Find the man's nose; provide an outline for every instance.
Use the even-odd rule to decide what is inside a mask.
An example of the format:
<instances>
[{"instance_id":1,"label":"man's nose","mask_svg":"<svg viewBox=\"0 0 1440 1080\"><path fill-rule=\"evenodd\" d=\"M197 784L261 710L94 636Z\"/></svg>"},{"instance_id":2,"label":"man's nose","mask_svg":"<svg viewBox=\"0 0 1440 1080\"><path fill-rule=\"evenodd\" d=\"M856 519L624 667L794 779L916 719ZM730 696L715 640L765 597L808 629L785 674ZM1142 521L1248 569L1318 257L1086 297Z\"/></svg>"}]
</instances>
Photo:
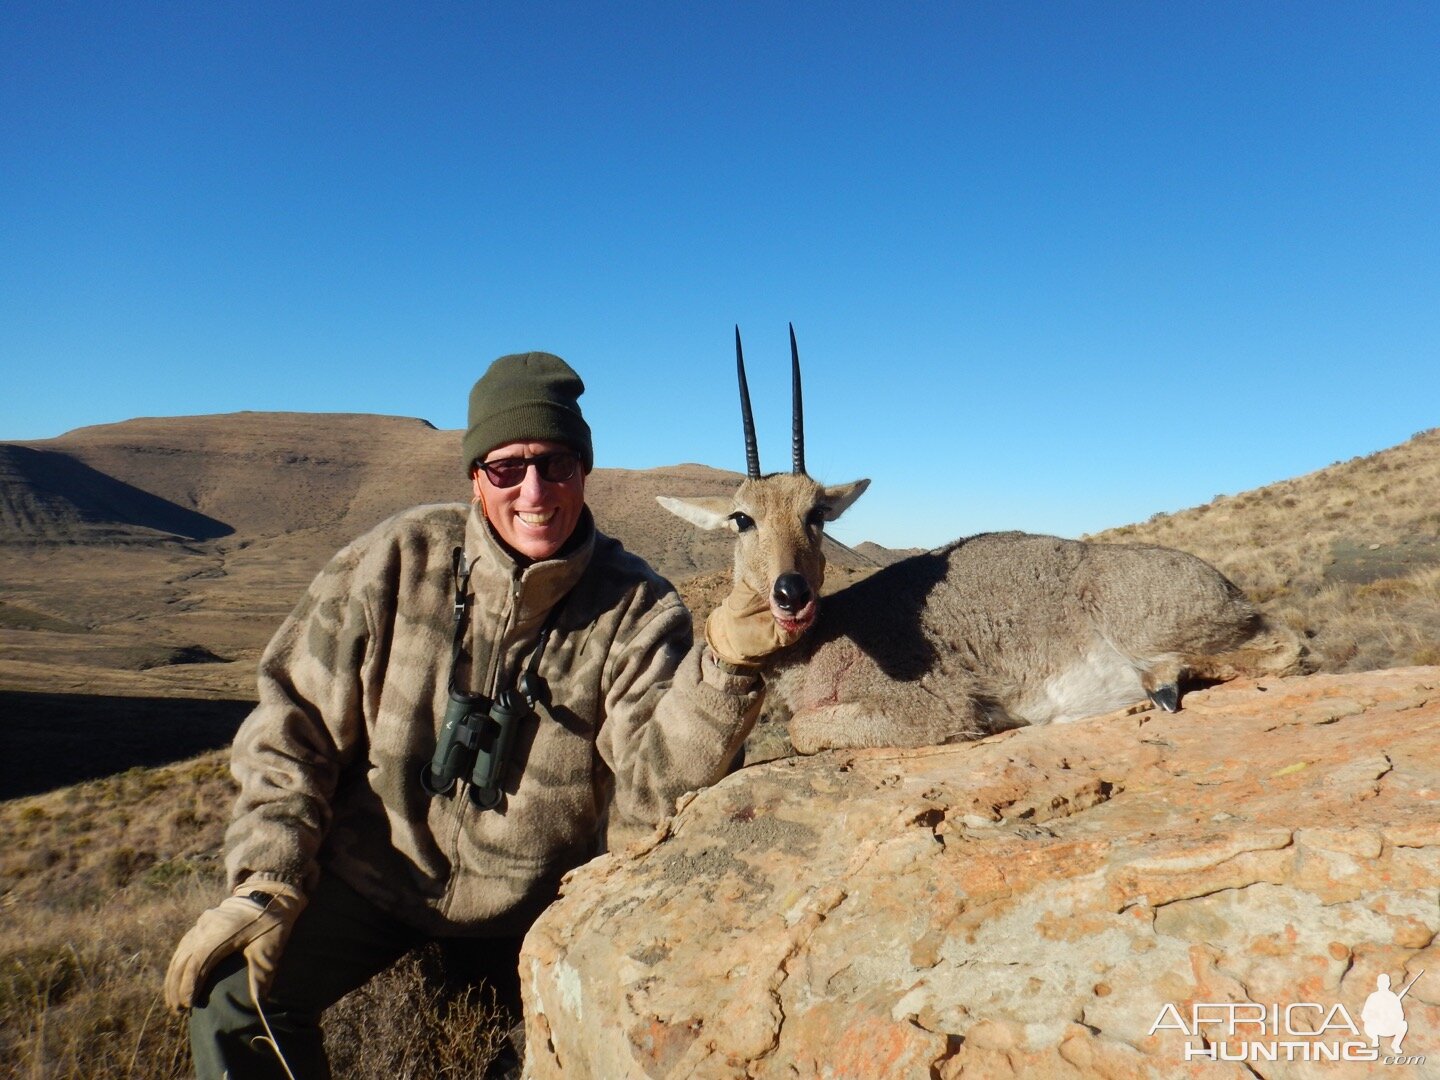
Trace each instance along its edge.
<instances>
[{"instance_id":1,"label":"man's nose","mask_svg":"<svg viewBox=\"0 0 1440 1080\"><path fill-rule=\"evenodd\" d=\"M543 497L547 485L540 476L538 464L532 463L527 464L521 487L521 492L523 496L530 498L538 498Z\"/></svg>"}]
</instances>

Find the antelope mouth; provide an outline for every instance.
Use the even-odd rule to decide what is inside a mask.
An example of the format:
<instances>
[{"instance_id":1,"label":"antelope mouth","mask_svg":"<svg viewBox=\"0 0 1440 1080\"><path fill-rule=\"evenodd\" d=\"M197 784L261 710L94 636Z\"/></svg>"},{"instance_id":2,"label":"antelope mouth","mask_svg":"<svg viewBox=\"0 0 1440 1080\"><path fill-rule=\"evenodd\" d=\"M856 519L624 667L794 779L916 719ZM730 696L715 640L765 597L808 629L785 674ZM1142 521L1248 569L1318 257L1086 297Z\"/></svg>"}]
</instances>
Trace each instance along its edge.
<instances>
[{"instance_id":1,"label":"antelope mouth","mask_svg":"<svg viewBox=\"0 0 1440 1080\"><path fill-rule=\"evenodd\" d=\"M794 635L802 633L809 629L815 621L817 613L817 605L813 599L796 612L788 612L772 602L771 612L776 624L788 635Z\"/></svg>"}]
</instances>

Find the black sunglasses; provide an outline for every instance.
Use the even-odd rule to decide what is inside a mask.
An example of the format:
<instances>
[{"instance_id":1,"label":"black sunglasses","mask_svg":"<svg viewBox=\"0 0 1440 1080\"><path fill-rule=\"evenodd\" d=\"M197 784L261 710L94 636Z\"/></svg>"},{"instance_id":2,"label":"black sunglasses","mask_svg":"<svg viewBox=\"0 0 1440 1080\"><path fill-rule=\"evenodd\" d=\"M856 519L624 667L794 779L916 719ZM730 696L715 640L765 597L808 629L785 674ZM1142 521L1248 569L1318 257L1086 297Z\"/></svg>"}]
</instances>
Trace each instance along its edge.
<instances>
[{"instance_id":1,"label":"black sunglasses","mask_svg":"<svg viewBox=\"0 0 1440 1080\"><path fill-rule=\"evenodd\" d=\"M564 482L573 478L580 464L578 455L569 451L547 453L530 457L513 457L477 462L477 467L483 470L492 485L502 489L514 487L522 482L530 465L535 465L541 480L552 483Z\"/></svg>"}]
</instances>

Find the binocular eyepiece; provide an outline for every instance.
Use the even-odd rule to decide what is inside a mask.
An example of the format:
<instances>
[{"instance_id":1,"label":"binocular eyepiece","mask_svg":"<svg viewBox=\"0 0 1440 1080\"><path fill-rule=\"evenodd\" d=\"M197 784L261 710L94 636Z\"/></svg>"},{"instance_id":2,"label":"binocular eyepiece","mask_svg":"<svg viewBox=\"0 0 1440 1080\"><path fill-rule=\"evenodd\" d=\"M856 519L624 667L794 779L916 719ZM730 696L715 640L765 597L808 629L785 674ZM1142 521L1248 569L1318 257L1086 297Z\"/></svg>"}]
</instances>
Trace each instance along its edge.
<instances>
[{"instance_id":1,"label":"binocular eyepiece","mask_svg":"<svg viewBox=\"0 0 1440 1080\"><path fill-rule=\"evenodd\" d=\"M433 796L450 794L459 778L469 779L471 801L482 809L494 808L502 801L501 774L510 754L517 728L534 715L533 696L526 693L530 672L522 673L520 690L504 690L494 698L451 688L444 719L431 762L421 769L421 785Z\"/></svg>"}]
</instances>

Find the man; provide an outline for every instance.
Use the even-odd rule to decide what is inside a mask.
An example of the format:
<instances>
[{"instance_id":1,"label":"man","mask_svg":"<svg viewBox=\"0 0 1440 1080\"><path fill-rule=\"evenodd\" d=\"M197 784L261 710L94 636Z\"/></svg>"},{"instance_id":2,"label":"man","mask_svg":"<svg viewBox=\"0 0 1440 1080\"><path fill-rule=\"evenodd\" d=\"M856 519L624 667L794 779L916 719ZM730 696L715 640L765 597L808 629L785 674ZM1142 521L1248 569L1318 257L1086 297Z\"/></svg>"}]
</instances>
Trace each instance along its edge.
<instances>
[{"instance_id":1,"label":"man","mask_svg":"<svg viewBox=\"0 0 1440 1080\"><path fill-rule=\"evenodd\" d=\"M515 962L520 937L556 892L561 875L599 851L601 842L641 834L668 816L678 795L719 780L749 731L762 699L754 664L771 648L769 612L717 612L712 640L755 642L745 648L692 646L689 616L672 587L595 527L584 501L585 478L593 466L591 435L578 404L584 383L562 359L539 352L499 358L473 387L462 451L474 491L472 505L421 506L391 518L335 555L272 640L259 667L259 704L236 735L231 766L241 788L225 844L231 897L205 913L181 942L166 977L166 998L174 1008L191 1008L191 1040L199 1077L284 1076L275 1052L259 1039L267 1027L296 1078L328 1076L318 1022L320 1011L425 940L465 941L504 999L518 1002ZM503 757L492 781L482 766Z\"/></svg>"}]
</instances>

